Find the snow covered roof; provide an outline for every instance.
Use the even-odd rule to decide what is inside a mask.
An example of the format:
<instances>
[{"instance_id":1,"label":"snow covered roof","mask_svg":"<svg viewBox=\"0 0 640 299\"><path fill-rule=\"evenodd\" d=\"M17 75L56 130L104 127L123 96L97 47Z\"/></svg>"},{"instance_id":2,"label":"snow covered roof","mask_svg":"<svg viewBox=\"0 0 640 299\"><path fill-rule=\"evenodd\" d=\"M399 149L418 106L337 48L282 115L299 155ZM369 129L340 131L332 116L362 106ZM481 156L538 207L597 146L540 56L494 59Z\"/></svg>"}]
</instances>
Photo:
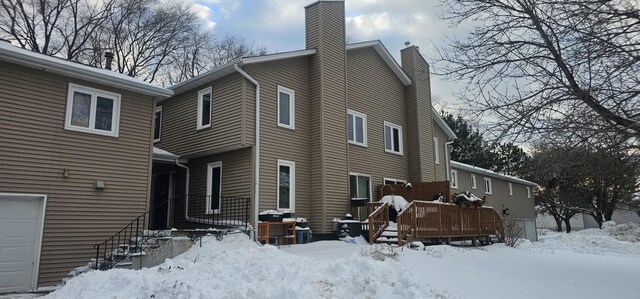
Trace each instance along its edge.
<instances>
[{"instance_id":1,"label":"snow covered roof","mask_svg":"<svg viewBox=\"0 0 640 299\"><path fill-rule=\"evenodd\" d=\"M89 66L38 53L17 47L7 42L0 41L0 60L28 67L75 78L119 88L151 96L168 97L174 94L172 91L141 80L108 70Z\"/></svg>"},{"instance_id":2,"label":"snow covered roof","mask_svg":"<svg viewBox=\"0 0 640 299\"><path fill-rule=\"evenodd\" d=\"M265 62L270 62L285 59L308 56L316 53L316 49L310 49L306 50L302 50L278 53L257 56L243 57L233 60L217 68L208 71L197 76L176 84L169 87L169 89L173 90L176 94L184 92L233 73L236 71L234 65L238 64L239 66Z\"/></svg>"},{"instance_id":3,"label":"snow covered roof","mask_svg":"<svg viewBox=\"0 0 640 299\"><path fill-rule=\"evenodd\" d=\"M405 86L411 85L411 81L404 71L401 67L392 56L380 40L369 41L349 44L347 44L346 49L347 50L359 49L369 47L373 47L389 67Z\"/></svg>"},{"instance_id":4,"label":"snow covered roof","mask_svg":"<svg viewBox=\"0 0 640 299\"><path fill-rule=\"evenodd\" d=\"M153 149L153 159L155 160L173 162L181 157L178 155L176 155L167 151L154 146ZM180 160L180 162L184 162L187 160L181 159Z\"/></svg>"},{"instance_id":5,"label":"snow covered roof","mask_svg":"<svg viewBox=\"0 0 640 299\"><path fill-rule=\"evenodd\" d=\"M434 120L440 127L445 133L448 136L449 140L457 139L456 135L453 131L446 123L435 109L436 108L432 108L432 115Z\"/></svg>"},{"instance_id":6,"label":"snow covered roof","mask_svg":"<svg viewBox=\"0 0 640 299\"><path fill-rule=\"evenodd\" d=\"M512 176L495 172L490 170L463 163L451 160L450 162L451 168L465 170L470 172L484 175L501 179L534 187L539 185L538 184Z\"/></svg>"}]
</instances>

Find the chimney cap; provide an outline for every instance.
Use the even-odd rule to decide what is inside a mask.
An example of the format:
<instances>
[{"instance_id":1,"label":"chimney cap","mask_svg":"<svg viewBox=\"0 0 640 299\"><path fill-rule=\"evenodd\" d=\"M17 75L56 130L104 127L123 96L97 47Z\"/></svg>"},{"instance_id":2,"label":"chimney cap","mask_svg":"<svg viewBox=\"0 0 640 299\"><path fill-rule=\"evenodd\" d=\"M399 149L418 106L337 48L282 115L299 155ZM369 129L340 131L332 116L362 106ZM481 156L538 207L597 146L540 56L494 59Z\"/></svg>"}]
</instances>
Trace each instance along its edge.
<instances>
[{"instance_id":1,"label":"chimney cap","mask_svg":"<svg viewBox=\"0 0 640 299\"><path fill-rule=\"evenodd\" d=\"M108 51L107 51L104 53L104 57L107 58L113 58L114 56L114 54L112 52Z\"/></svg>"},{"instance_id":2,"label":"chimney cap","mask_svg":"<svg viewBox=\"0 0 640 299\"><path fill-rule=\"evenodd\" d=\"M409 42L411 41L405 41L404 45L407 47L409 47L411 43Z\"/></svg>"}]
</instances>

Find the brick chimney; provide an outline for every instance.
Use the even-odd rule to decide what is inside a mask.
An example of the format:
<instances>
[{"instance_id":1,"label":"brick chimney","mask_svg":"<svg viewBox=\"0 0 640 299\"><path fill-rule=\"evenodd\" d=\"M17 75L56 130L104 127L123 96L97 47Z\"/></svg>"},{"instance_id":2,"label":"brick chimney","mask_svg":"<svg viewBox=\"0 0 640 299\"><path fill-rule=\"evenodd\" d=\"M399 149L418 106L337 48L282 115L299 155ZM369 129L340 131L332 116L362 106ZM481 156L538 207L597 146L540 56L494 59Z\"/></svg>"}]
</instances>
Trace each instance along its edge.
<instances>
[{"instance_id":1,"label":"brick chimney","mask_svg":"<svg viewBox=\"0 0 640 299\"><path fill-rule=\"evenodd\" d=\"M306 49L317 49L316 54L310 59L310 75L309 79L310 89L311 165L312 183L311 187L312 203L311 207L313 230L318 233L330 233L332 229L332 219L343 216L349 205L347 153L346 96L346 59L345 36L345 1L318 1L306 7Z\"/></svg>"}]
</instances>

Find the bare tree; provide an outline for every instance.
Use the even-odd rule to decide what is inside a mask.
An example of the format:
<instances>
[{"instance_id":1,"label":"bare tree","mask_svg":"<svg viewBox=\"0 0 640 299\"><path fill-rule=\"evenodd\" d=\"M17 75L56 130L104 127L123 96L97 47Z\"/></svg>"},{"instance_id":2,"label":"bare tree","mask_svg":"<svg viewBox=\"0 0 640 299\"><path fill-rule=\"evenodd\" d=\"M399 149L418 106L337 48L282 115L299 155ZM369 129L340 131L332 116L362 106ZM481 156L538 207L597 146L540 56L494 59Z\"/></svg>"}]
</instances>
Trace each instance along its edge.
<instances>
[{"instance_id":1,"label":"bare tree","mask_svg":"<svg viewBox=\"0 0 640 299\"><path fill-rule=\"evenodd\" d=\"M615 134L619 142L637 143L640 138L640 22L639 3L632 0L539 1L535 0L443 0L447 19L454 26L473 24L474 28L466 39L450 39L447 47L441 51L437 72L453 80L462 80L468 82L467 88L461 95L469 101L471 109L493 121L492 128L500 129L502 136L523 137L561 132L566 132L584 139L597 139L602 134Z\"/></svg>"}]
</instances>

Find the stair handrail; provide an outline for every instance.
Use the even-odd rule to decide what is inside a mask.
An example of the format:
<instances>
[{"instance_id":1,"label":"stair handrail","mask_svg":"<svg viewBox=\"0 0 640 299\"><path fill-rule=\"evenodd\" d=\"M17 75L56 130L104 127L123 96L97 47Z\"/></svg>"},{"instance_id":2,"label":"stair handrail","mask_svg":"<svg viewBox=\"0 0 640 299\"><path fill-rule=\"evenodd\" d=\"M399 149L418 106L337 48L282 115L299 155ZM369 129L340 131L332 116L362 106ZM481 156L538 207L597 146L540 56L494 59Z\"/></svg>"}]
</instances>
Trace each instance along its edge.
<instances>
[{"instance_id":1,"label":"stair handrail","mask_svg":"<svg viewBox=\"0 0 640 299\"><path fill-rule=\"evenodd\" d=\"M106 270L111 268L131 254L131 250L127 250L118 255L114 261L113 256L114 248L119 252L120 248L120 241L126 241L130 246L131 238L136 237L136 246L135 251L138 252L140 244L143 244L150 239L156 236L160 232L156 232L150 236L145 236L144 232L146 227L147 215L164 206L173 201L181 195L176 195L164 201L143 213L127 224L123 228L101 243L94 244L93 248L96 250L96 257L94 263L94 269ZM141 232L143 233L142 240L138 240ZM102 246L102 264L100 263L101 251ZM109 254L110 261L107 264L107 259ZM114 242L117 236L117 241L114 247ZM135 235L133 230L135 223ZM109 251L107 251L107 247L109 247Z\"/></svg>"},{"instance_id":2,"label":"stair handrail","mask_svg":"<svg viewBox=\"0 0 640 299\"><path fill-rule=\"evenodd\" d=\"M416 230L416 224L415 217L416 219L415 206L415 202L417 201L413 201L404 208L397 216L397 233L398 245L401 246L403 245L405 237L408 238L414 234ZM409 229L403 229L406 225ZM402 224L405 223L405 225Z\"/></svg>"},{"instance_id":3,"label":"stair handrail","mask_svg":"<svg viewBox=\"0 0 640 299\"><path fill-rule=\"evenodd\" d=\"M369 227L369 241L372 245L377 238L381 236L382 234L389 225L389 204L385 202L369 215L368 219Z\"/></svg>"}]
</instances>

